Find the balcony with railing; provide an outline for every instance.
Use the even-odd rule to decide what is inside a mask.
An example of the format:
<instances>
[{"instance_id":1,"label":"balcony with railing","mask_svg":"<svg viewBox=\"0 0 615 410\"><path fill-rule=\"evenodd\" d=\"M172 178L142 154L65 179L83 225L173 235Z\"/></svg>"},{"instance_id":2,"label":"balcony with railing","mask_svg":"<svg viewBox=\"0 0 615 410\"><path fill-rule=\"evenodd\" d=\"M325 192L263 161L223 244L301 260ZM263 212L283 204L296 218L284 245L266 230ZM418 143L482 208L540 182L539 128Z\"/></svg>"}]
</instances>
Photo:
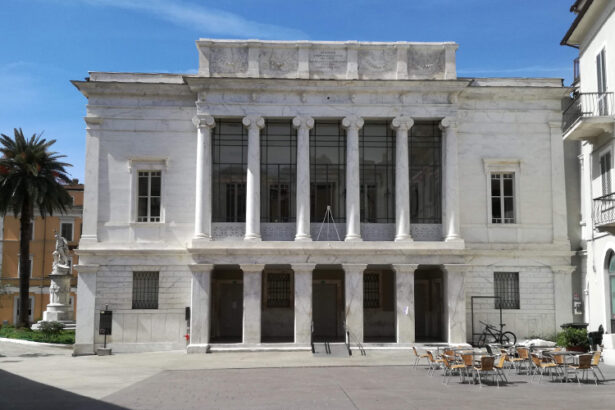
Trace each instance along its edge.
<instances>
[{"instance_id":1,"label":"balcony with railing","mask_svg":"<svg viewBox=\"0 0 615 410\"><path fill-rule=\"evenodd\" d=\"M564 134L564 139L569 139L574 140L595 138L606 132L612 132L615 121L615 104L614 93L610 92L602 93L580 93L576 94L564 112L563 119L562 130Z\"/></svg>"},{"instance_id":2,"label":"balcony with railing","mask_svg":"<svg viewBox=\"0 0 615 410\"><path fill-rule=\"evenodd\" d=\"M593 214L594 226L600 230L606 230L610 228L615 228L615 193L611 193L594 199Z\"/></svg>"}]
</instances>

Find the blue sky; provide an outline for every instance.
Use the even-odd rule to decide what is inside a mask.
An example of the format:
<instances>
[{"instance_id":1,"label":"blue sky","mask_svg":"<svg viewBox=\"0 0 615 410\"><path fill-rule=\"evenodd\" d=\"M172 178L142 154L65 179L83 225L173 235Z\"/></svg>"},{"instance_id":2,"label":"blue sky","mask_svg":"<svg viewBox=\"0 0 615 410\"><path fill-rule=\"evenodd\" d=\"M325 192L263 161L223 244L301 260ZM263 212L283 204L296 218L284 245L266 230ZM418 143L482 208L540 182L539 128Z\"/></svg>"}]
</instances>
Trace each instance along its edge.
<instances>
[{"instance_id":1,"label":"blue sky","mask_svg":"<svg viewBox=\"0 0 615 410\"><path fill-rule=\"evenodd\" d=\"M67 155L73 177L83 180L85 139L84 122L86 100L68 81L86 78L89 71L158 72L194 73L198 62L194 41L199 38L236 38L383 41L454 41L458 43L457 61L458 75L468 77L558 77L570 85L576 50L558 45L574 17L568 10L573 0L309 0L218 0L2 0L0 12L0 133L12 135L14 127L22 127L26 136L43 131L45 137L57 139L56 150Z\"/></svg>"}]
</instances>

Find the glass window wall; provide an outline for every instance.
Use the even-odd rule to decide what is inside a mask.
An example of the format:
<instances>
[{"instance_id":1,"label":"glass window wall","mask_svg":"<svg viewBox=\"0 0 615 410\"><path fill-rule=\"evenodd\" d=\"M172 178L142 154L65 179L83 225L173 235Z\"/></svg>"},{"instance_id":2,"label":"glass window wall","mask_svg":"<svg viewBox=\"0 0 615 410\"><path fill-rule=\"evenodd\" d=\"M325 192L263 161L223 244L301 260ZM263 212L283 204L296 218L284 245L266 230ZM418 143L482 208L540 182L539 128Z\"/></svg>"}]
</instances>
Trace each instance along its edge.
<instances>
[{"instance_id":1,"label":"glass window wall","mask_svg":"<svg viewBox=\"0 0 615 410\"><path fill-rule=\"evenodd\" d=\"M235 120L217 120L213 131L212 198L212 222L245 222L247 156L248 149L247 144L247 132L239 119Z\"/></svg>"},{"instance_id":2,"label":"glass window wall","mask_svg":"<svg viewBox=\"0 0 615 410\"><path fill-rule=\"evenodd\" d=\"M441 202L442 181L441 177L442 141L441 132L439 128L439 121L416 121L410 132L409 139L410 195L411 223L441 223Z\"/></svg>"}]
</instances>

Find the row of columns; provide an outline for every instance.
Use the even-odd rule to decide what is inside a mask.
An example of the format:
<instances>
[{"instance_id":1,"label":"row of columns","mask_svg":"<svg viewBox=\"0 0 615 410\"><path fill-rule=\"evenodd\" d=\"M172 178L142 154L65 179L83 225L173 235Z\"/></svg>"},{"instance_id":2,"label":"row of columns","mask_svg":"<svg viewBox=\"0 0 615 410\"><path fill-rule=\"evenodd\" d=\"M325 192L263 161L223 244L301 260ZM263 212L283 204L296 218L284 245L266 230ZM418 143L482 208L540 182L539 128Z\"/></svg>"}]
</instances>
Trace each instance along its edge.
<instances>
[{"instance_id":1,"label":"row of columns","mask_svg":"<svg viewBox=\"0 0 615 410\"><path fill-rule=\"evenodd\" d=\"M197 129L197 144L195 226L194 238L198 240L211 240L212 234L211 218L212 214L211 200L212 186L212 148L211 133L216 121L212 116L200 114L194 117L193 122ZM360 222L360 180L359 133L365 121L360 117L352 115L342 119L342 125L346 130L346 234L345 241L361 241ZM446 241L460 240L459 221L458 161L457 148L457 124L449 118L444 118L440 124L444 138L443 161L444 166L443 215L443 233ZM396 133L396 183L395 190L396 218L395 241L412 241L410 226L410 201L408 135L414 123L412 118L402 115L393 119L391 125ZM245 240L260 240L260 131L266 123L262 116L250 115L241 119L248 132L248 156L246 186L246 205ZM291 122L297 130L297 156L296 241L311 241L310 228L310 187L309 134L314 125L314 119L306 116L296 116Z\"/></svg>"},{"instance_id":2,"label":"row of columns","mask_svg":"<svg viewBox=\"0 0 615 410\"><path fill-rule=\"evenodd\" d=\"M209 345L210 328L211 284L212 272L214 265L206 264L191 265L192 274L191 309L191 337L187 352L207 352ZM445 265L444 295L445 339L452 343L466 343L465 273L467 265ZM395 272L396 324L396 342L400 344L409 344L415 342L414 274L418 266L414 264L392 265ZM243 302L243 344L256 345L261 343L261 315L262 281L265 264L242 264L244 297ZM293 264L294 278L294 343L299 346L308 346L311 341L312 317L312 293L314 264ZM357 340L363 341L363 274L368 265L362 264L344 264L345 308L344 314L346 326Z\"/></svg>"}]
</instances>

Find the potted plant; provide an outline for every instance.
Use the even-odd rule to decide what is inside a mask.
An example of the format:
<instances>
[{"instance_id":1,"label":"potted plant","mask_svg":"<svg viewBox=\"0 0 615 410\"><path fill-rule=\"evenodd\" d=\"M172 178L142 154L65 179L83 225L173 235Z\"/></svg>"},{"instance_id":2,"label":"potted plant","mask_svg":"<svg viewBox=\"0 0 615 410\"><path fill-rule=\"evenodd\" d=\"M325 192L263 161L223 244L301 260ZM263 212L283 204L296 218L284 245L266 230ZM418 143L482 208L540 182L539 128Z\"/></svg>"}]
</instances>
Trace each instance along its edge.
<instances>
[{"instance_id":1,"label":"potted plant","mask_svg":"<svg viewBox=\"0 0 615 410\"><path fill-rule=\"evenodd\" d=\"M557 334L556 340L557 346L565 347L567 351L587 352L589 347L588 337L587 330L578 328L571 327L563 328L563 331Z\"/></svg>"}]
</instances>

